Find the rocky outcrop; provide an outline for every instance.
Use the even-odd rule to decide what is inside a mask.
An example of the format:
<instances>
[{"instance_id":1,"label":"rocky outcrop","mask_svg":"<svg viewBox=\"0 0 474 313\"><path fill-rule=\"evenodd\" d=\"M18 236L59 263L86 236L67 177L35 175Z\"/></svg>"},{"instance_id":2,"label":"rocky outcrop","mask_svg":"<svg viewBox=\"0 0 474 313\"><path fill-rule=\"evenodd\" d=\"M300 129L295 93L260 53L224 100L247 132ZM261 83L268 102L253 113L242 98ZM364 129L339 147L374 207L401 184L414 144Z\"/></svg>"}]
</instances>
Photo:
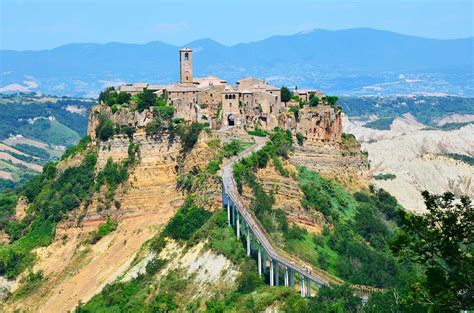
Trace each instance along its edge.
<instances>
[{"instance_id":1,"label":"rocky outcrop","mask_svg":"<svg viewBox=\"0 0 474 313\"><path fill-rule=\"evenodd\" d=\"M328 144L337 145L342 142L342 124L341 111L325 105L314 107L303 107L296 115L292 112L287 112L281 115L279 121L279 126L284 129L290 129L295 135L298 133L302 135L306 138L305 142L308 144Z\"/></svg>"},{"instance_id":2,"label":"rocky outcrop","mask_svg":"<svg viewBox=\"0 0 474 313\"><path fill-rule=\"evenodd\" d=\"M120 126L128 126L135 129L143 128L149 123L153 120L153 114L152 109L147 109L141 112L135 110L125 109L118 110L117 112L113 113L110 107L103 105L97 105L92 107L90 113L88 121L87 133L93 141L96 139L95 135L95 131L99 123L100 117L103 116L109 118L115 125Z\"/></svg>"}]
</instances>

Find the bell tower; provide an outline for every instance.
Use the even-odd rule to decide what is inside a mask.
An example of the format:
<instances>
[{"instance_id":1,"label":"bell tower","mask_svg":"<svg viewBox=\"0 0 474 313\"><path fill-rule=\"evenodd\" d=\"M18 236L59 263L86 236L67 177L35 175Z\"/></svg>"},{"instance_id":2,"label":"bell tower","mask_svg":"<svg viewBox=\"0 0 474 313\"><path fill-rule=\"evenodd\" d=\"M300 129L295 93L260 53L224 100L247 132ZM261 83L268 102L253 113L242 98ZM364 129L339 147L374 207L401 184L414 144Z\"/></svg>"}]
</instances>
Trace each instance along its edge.
<instances>
[{"instance_id":1,"label":"bell tower","mask_svg":"<svg viewBox=\"0 0 474 313\"><path fill-rule=\"evenodd\" d=\"M193 83L192 70L192 50L188 48L184 48L180 50L180 82L183 83Z\"/></svg>"}]
</instances>

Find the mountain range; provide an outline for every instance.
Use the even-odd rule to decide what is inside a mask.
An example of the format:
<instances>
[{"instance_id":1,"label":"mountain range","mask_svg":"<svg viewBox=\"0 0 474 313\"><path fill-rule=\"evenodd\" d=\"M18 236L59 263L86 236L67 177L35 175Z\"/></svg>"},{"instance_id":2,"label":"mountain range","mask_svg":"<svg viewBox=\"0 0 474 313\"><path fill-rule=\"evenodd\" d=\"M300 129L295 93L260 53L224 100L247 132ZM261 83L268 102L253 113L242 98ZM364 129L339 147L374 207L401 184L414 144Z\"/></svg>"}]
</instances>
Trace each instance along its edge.
<instances>
[{"instance_id":1,"label":"mountain range","mask_svg":"<svg viewBox=\"0 0 474 313\"><path fill-rule=\"evenodd\" d=\"M226 46L210 39L197 40L184 45L194 50L194 76L215 75L232 82L246 76L255 76L264 78L274 85L283 85L319 88L329 93L348 94L405 94L410 93L449 94L473 96L474 37L450 40L432 39L404 35L393 32L363 28L336 31L318 30L285 36L275 36L259 41ZM106 85L127 82L144 81L158 83L169 83L177 80L179 75L178 50L182 47L156 41L143 44L129 44L113 42L104 44L86 43L64 45L50 50L30 51L0 50L1 62L0 91L24 90L63 95L95 96Z\"/></svg>"}]
</instances>

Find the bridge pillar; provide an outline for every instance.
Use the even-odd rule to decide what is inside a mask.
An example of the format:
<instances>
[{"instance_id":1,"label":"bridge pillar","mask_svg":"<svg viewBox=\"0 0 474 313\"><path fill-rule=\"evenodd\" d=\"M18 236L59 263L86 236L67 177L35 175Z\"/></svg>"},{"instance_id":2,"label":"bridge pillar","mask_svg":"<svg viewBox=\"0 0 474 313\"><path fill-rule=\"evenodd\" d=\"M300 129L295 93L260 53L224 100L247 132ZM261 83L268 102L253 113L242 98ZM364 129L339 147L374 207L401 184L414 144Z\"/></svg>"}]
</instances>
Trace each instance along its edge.
<instances>
[{"instance_id":1,"label":"bridge pillar","mask_svg":"<svg viewBox=\"0 0 474 313\"><path fill-rule=\"evenodd\" d=\"M300 274L300 288L301 296L304 297L305 297L305 278L304 276Z\"/></svg>"},{"instance_id":2,"label":"bridge pillar","mask_svg":"<svg viewBox=\"0 0 474 313\"><path fill-rule=\"evenodd\" d=\"M237 221L236 230L237 234L237 238L240 239L240 232L241 228L240 223L240 217L238 211L236 211L236 217Z\"/></svg>"},{"instance_id":3,"label":"bridge pillar","mask_svg":"<svg viewBox=\"0 0 474 313\"><path fill-rule=\"evenodd\" d=\"M262 248L263 260L263 273L266 274L267 270L267 257L265 249Z\"/></svg>"},{"instance_id":4,"label":"bridge pillar","mask_svg":"<svg viewBox=\"0 0 474 313\"><path fill-rule=\"evenodd\" d=\"M252 246L253 250L257 249L259 245L259 243L257 242L255 234L252 234Z\"/></svg>"},{"instance_id":5,"label":"bridge pillar","mask_svg":"<svg viewBox=\"0 0 474 313\"><path fill-rule=\"evenodd\" d=\"M274 265L272 260L270 258L270 286L274 286Z\"/></svg>"},{"instance_id":6,"label":"bridge pillar","mask_svg":"<svg viewBox=\"0 0 474 313\"><path fill-rule=\"evenodd\" d=\"M284 280L284 284L287 288L289 285L289 271L288 267L285 267L285 275Z\"/></svg>"},{"instance_id":7,"label":"bridge pillar","mask_svg":"<svg viewBox=\"0 0 474 313\"><path fill-rule=\"evenodd\" d=\"M280 272L279 267L279 263L277 262L275 262L275 285L278 286L279 286L279 274Z\"/></svg>"},{"instance_id":8,"label":"bridge pillar","mask_svg":"<svg viewBox=\"0 0 474 313\"><path fill-rule=\"evenodd\" d=\"M248 224L247 227L247 256L250 256L251 251L250 240L250 230Z\"/></svg>"},{"instance_id":9,"label":"bridge pillar","mask_svg":"<svg viewBox=\"0 0 474 313\"><path fill-rule=\"evenodd\" d=\"M311 297L311 281L308 277L307 282L307 288L306 297Z\"/></svg>"},{"instance_id":10,"label":"bridge pillar","mask_svg":"<svg viewBox=\"0 0 474 313\"><path fill-rule=\"evenodd\" d=\"M230 201L228 195L227 198L227 219L229 226L231 223L231 216Z\"/></svg>"},{"instance_id":11,"label":"bridge pillar","mask_svg":"<svg viewBox=\"0 0 474 313\"><path fill-rule=\"evenodd\" d=\"M291 288L294 288L295 284L294 280L295 276L294 278L295 275L293 270L291 269L289 269L289 283Z\"/></svg>"},{"instance_id":12,"label":"bridge pillar","mask_svg":"<svg viewBox=\"0 0 474 313\"><path fill-rule=\"evenodd\" d=\"M258 252L257 251L258 255L258 273L261 277L262 273L262 253L260 245L259 244L257 248Z\"/></svg>"},{"instance_id":13,"label":"bridge pillar","mask_svg":"<svg viewBox=\"0 0 474 313\"><path fill-rule=\"evenodd\" d=\"M235 225L236 221L236 210L234 205L232 202L231 206L232 210L232 225Z\"/></svg>"}]
</instances>

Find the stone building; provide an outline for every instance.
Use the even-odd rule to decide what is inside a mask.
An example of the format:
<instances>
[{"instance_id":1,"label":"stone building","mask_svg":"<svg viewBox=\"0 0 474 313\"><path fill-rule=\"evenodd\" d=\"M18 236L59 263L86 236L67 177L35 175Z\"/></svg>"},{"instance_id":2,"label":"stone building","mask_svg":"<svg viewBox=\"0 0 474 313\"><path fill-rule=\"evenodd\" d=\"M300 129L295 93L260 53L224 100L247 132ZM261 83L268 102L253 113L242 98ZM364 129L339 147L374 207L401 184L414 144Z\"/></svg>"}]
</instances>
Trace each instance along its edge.
<instances>
[{"instance_id":1,"label":"stone building","mask_svg":"<svg viewBox=\"0 0 474 313\"><path fill-rule=\"evenodd\" d=\"M248 77L237 81L236 85L227 84L226 81L214 76L199 78L193 77L193 68L192 64L193 52L190 48L184 48L179 51L180 65L180 82L164 86L142 83L126 84L119 87L119 91L135 94L142 92L146 89L154 91L160 97L167 99L168 104L175 108L175 117L203 123L209 123L212 129L218 129L223 127L232 126L242 127L249 130L257 128L271 130L280 125L279 119L280 115L288 110L287 103L281 102L281 89L270 85L265 81L252 77ZM295 93L307 102L311 93L316 93L318 97L322 95L319 91L299 90Z\"/></svg>"}]
</instances>

